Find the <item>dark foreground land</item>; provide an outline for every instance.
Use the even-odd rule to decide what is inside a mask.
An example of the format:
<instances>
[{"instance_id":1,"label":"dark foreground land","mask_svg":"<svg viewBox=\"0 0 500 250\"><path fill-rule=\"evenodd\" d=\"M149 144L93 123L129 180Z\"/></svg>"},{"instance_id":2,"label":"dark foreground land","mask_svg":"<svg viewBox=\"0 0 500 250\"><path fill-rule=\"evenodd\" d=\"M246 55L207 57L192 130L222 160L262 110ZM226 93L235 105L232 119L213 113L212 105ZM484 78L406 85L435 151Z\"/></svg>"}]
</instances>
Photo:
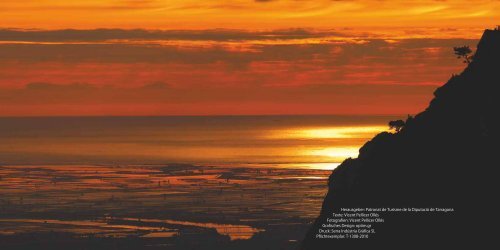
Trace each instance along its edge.
<instances>
[{"instance_id":1,"label":"dark foreground land","mask_svg":"<svg viewBox=\"0 0 500 250\"><path fill-rule=\"evenodd\" d=\"M486 30L478 46L473 60L461 74L452 76L447 83L435 91L435 97L426 110L414 117L408 117L401 130L396 133L381 133L363 146L357 159L348 159L335 169L329 180L329 191L322 208L321 214L309 232L301 248L305 250L336 249L350 248L348 249L413 249L418 246L422 249L450 249L454 248L489 249L497 238L494 220L498 210L498 150L500 119L498 91L500 62L500 31L500 30ZM324 239L317 236L323 225L333 213L340 213L346 208L452 208L454 213L441 215L388 213L384 215L386 221L375 228L377 232L368 238L358 239Z\"/></svg>"}]
</instances>

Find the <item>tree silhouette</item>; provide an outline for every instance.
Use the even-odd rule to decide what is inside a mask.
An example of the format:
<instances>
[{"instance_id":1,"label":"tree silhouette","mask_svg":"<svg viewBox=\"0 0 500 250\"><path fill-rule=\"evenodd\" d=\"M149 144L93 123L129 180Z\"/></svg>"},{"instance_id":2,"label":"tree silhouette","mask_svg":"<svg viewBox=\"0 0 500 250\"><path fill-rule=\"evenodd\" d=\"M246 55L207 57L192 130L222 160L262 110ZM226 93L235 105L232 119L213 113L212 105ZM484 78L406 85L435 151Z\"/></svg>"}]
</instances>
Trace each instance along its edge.
<instances>
[{"instance_id":1,"label":"tree silhouette","mask_svg":"<svg viewBox=\"0 0 500 250\"><path fill-rule=\"evenodd\" d=\"M474 56L471 55L472 51L469 47L470 46L462 46L460 47L454 47L454 52L458 59L462 58L465 60L462 62L469 64Z\"/></svg>"},{"instance_id":2,"label":"tree silhouette","mask_svg":"<svg viewBox=\"0 0 500 250\"><path fill-rule=\"evenodd\" d=\"M401 120L393 120L395 121L390 121L388 125L389 125L390 129L394 129L397 133L398 132L405 126L405 121Z\"/></svg>"}]
</instances>

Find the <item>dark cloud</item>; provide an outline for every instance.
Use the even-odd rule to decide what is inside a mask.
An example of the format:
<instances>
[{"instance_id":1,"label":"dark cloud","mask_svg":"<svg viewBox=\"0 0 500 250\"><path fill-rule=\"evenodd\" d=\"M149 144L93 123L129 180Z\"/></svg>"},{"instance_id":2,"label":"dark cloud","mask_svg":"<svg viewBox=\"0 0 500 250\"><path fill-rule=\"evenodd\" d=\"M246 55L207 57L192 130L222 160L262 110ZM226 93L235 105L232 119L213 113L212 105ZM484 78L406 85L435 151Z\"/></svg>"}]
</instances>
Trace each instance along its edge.
<instances>
[{"instance_id":1,"label":"dark cloud","mask_svg":"<svg viewBox=\"0 0 500 250\"><path fill-rule=\"evenodd\" d=\"M133 30L115 29L73 30L75 29L57 30L30 30L0 29L0 41L16 41L39 42L66 42L70 41L91 42L113 40L167 40L222 41L262 40L293 39L320 38L320 37L335 36L342 37L348 35L343 33L334 31L309 31L305 29L300 29L287 29L267 31L251 31L222 29L204 30L151 30L137 29Z\"/></svg>"},{"instance_id":2,"label":"dark cloud","mask_svg":"<svg viewBox=\"0 0 500 250\"><path fill-rule=\"evenodd\" d=\"M365 65L376 64L399 65L422 63L433 63L437 60L451 60L449 49L458 45L474 45L478 41L465 39L401 39L389 42L383 39L375 39L357 38L358 40L341 39L329 40L327 36L343 34L330 32L317 32L304 29L294 29L254 32L231 30L173 31L127 30L113 29L39 31L0 29L0 41L18 41L18 42L0 44L0 63L19 62L35 63L42 62L85 63L152 63L156 64L167 63L180 63L193 65L223 63L234 69L243 69L253 62L286 62L298 64L304 61L312 61L316 64L330 67L361 63ZM264 43L253 43L248 41L268 39L306 39L309 38L320 39L321 43L292 44ZM155 40L188 40L183 42L163 44ZM214 43L206 43L202 46L190 43L189 41L214 41ZM151 40L145 43L130 43L128 40ZM108 43L101 43L110 40L121 40L124 42ZM55 44L46 44L42 42L55 42ZM235 44L226 44L230 41L235 41ZM26 44L19 41L34 42ZM428 52L433 48L434 54Z\"/></svg>"},{"instance_id":3,"label":"dark cloud","mask_svg":"<svg viewBox=\"0 0 500 250\"><path fill-rule=\"evenodd\" d=\"M220 45L216 45L205 47L194 47L186 49L181 46L169 45L105 44L0 44L0 62L16 61L35 62L48 62L52 61L73 63L86 62L113 63L168 63L172 62L192 64L202 64L220 62L237 65L247 64L251 62L264 61L296 61L317 59L335 65L344 65L354 61L364 60L382 63L401 62L415 56L427 57L425 49L434 48L446 50L458 45L469 44L475 44L476 40L454 39L449 40L441 39L422 39L420 40L402 40L396 43L389 43L383 40L370 40L362 44L347 43L343 44L291 44L249 45L249 50L236 50Z\"/></svg>"},{"instance_id":4,"label":"dark cloud","mask_svg":"<svg viewBox=\"0 0 500 250\"><path fill-rule=\"evenodd\" d=\"M205 48L198 48L186 49L176 46L108 44L0 44L0 62L18 61L29 62L53 62L78 63L86 62L107 63L181 63L197 65L221 62L236 66L241 65L246 65L251 62L262 61L277 61L306 60L319 55L328 56L330 50L333 46L325 44L296 45L267 45L255 46L252 51L241 51L229 50L222 46L216 46Z\"/></svg>"},{"instance_id":5,"label":"dark cloud","mask_svg":"<svg viewBox=\"0 0 500 250\"><path fill-rule=\"evenodd\" d=\"M196 90L198 86L224 86L231 85L259 87L269 85L285 85L378 84L438 84L443 82L453 73L458 73L464 65L453 56L452 47L465 44L474 45L477 41L458 39L409 39L392 42L379 39L373 39L358 43L286 44L251 44L243 49L228 47L219 44L204 46L191 46L140 44L0 44L0 86L22 86L28 82L38 81L55 83L82 82L101 85L134 86L157 82L166 82L172 85L151 84L150 89L158 90L169 89L173 86L190 86Z\"/></svg>"}]
</instances>

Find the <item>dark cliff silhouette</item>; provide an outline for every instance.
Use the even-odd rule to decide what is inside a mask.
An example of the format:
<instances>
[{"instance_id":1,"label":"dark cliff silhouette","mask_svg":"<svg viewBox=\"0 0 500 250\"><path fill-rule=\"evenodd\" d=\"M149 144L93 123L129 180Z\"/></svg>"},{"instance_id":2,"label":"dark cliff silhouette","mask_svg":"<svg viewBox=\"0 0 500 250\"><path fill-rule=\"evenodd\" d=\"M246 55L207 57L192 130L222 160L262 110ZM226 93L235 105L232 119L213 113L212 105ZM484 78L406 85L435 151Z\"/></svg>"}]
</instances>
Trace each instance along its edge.
<instances>
[{"instance_id":1,"label":"dark cliff silhouette","mask_svg":"<svg viewBox=\"0 0 500 250\"><path fill-rule=\"evenodd\" d=\"M474 58L461 74L452 76L447 83L435 91L435 97L426 110L405 122L400 131L393 133L384 132L379 134L361 148L358 159L347 159L331 174L329 181L329 191L324 201L321 214L313 225L302 244L302 250L341 249L358 249L362 246L369 249L389 246L405 249L417 246L434 247L438 244L445 248L472 242L479 250L478 245L491 241L494 233L488 228L495 224L498 180L496 175L499 129L499 104L498 91L500 83L500 30L486 30L478 45ZM375 225L376 233L368 239L319 239L315 237L320 227L333 212L341 213L341 208L370 208L373 207L455 208L453 213L419 214L384 213L385 223Z\"/></svg>"}]
</instances>

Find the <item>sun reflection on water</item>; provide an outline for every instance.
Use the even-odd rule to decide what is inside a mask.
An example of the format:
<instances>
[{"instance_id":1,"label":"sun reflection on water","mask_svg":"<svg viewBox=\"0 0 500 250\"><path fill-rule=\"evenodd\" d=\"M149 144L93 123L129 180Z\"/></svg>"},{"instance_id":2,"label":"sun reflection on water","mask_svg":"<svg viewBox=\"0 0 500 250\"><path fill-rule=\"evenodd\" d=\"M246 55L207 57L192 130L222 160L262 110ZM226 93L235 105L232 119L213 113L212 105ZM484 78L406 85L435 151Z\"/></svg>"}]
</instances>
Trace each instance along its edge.
<instances>
[{"instance_id":1,"label":"sun reflection on water","mask_svg":"<svg viewBox=\"0 0 500 250\"><path fill-rule=\"evenodd\" d=\"M303 154L313 156L326 157L332 159L336 161L342 161L343 159L350 158L354 158L358 156L359 152L359 147L352 146L354 147L331 147L316 149L304 150Z\"/></svg>"},{"instance_id":2,"label":"sun reflection on water","mask_svg":"<svg viewBox=\"0 0 500 250\"><path fill-rule=\"evenodd\" d=\"M277 130L271 132L268 138L277 138L300 139L337 139L360 138L368 138L380 132L388 130L386 126L354 126L352 127L327 127L305 128L296 128L281 130Z\"/></svg>"},{"instance_id":3,"label":"sun reflection on water","mask_svg":"<svg viewBox=\"0 0 500 250\"><path fill-rule=\"evenodd\" d=\"M299 127L272 131L266 135L266 138L273 139L307 141L316 141L321 142L321 145L299 147L301 146L299 142L296 153L305 159L315 159L315 161L320 161L327 165L320 167L323 169L335 169L344 159L358 157L359 149L363 143L371 138L379 132L387 131L387 127L378 125L369 125L365 126L353 126L323 127Z\"/></svg>"}]
</instances>

